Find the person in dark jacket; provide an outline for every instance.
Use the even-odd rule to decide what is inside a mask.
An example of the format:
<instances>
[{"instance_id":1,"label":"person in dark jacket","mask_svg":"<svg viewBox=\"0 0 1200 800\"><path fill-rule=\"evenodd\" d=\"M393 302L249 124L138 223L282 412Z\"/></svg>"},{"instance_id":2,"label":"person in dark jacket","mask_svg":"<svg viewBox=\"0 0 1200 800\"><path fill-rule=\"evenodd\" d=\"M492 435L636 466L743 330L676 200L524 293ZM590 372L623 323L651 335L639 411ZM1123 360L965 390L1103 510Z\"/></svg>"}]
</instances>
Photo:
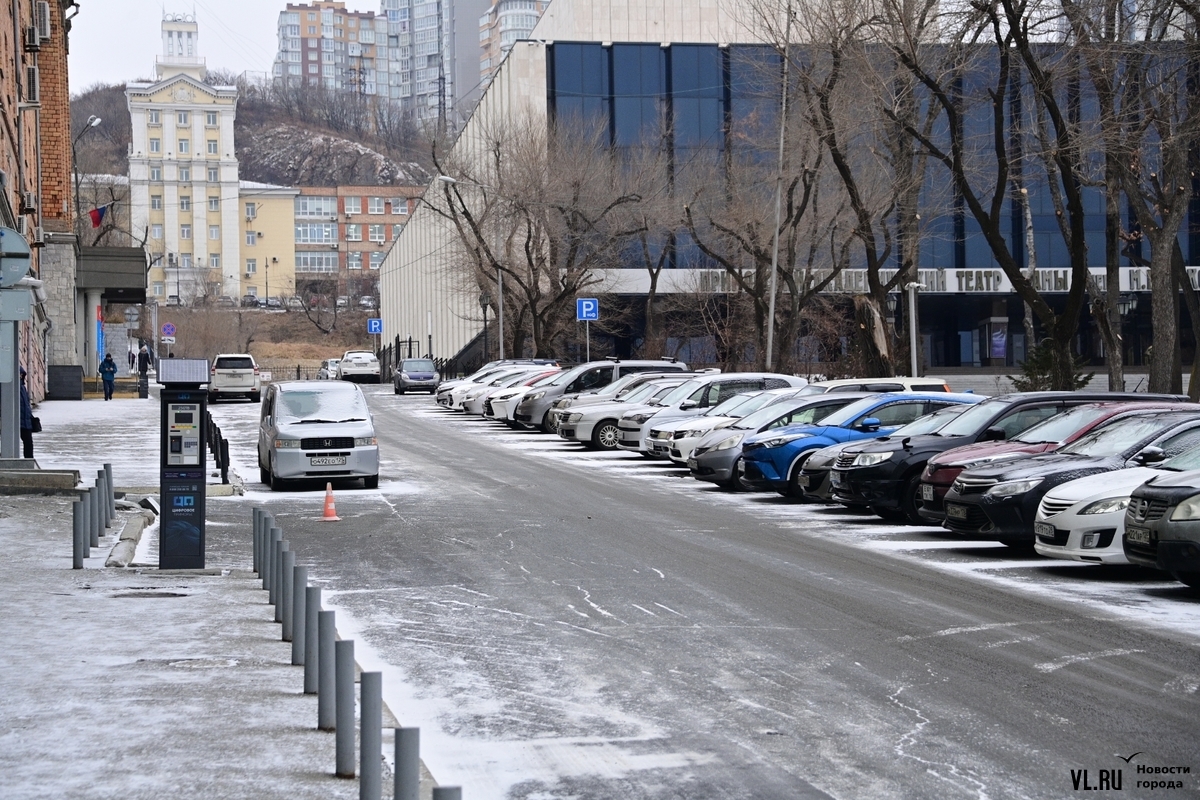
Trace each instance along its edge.
<instances>
[{"instance_id":1,"label":"person in dark jacket","mask_svg":"<svg viewBox=\"0 0 1200 800\"><path fill-rule=\"evenodd\" d=\"M152 364L152 359L147 347L142 344L137 357L137 369L140 376L145 379Z\"/></svg>"},{"instance_id":2,"label":"person in dark jacket","mask_svg":"<svg viewBox=\"0 0 1200 800\"><path fill-rule=\"evenodd\" d=\"M111 400L114 392L116 375L118 368L110 352L106 354L105 358L99 366L99 373L103 381L104 397L106 401Z\"/></svg>"},{"instance_id":3,"label":"person in dark jacket","mask_svg":"<svg viewBox=\"0 0 1200 800\"><path fill-rule=\"evenodd\" d=\"M20 371L20 436L23 446L23 458L28 459L33 459L33 420L32 407L26 383L26 370L21 366Z\"/></svg>"}]
</instances>

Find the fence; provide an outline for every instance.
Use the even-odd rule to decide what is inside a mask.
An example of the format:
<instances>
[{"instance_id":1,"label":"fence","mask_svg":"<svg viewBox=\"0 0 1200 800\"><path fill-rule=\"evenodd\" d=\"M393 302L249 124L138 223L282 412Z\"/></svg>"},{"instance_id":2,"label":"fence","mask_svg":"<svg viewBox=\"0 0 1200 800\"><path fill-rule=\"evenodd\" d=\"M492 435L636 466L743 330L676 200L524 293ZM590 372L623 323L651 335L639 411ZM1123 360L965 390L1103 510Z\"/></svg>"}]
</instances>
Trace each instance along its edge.
<instances>
[{"instance_id":1,"label":"fence","mask_svg":"<svg viewBox=\"0 0 1200 800\"><path fill-rule=\"evenodd\" d=\"M258 362L260 372L265 371L270 373L272 381L297 380L310 380L317 379L320 366L309 366L293 362L278 360Z\"/></svg>"},{"instance_id":2,"label":"fence","mask_svg":"<svg viewBox=\"0 0 1200 800\"><path fill-rule=\"evenodd\" d=\"M210 412L206 412L206 434L208 443L214 459L215 464L220 471L222 484L229 484L228 472L229 468L229 444L216 424Z\"/></svg>"}]
</instances>

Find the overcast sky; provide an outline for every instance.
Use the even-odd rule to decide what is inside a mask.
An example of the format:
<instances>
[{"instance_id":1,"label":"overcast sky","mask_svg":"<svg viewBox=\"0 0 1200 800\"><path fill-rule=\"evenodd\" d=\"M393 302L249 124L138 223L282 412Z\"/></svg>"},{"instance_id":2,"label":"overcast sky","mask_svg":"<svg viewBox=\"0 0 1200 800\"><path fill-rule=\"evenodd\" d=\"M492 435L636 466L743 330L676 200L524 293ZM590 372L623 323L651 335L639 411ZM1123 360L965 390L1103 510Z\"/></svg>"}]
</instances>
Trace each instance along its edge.
<instances>
[{"instance_id":1,"label":"overcast sky","mask_svg":"<svg viewBox=\"0 0 1200 800\"><path fill-rule=\"evenodd\" d=\"M195 14L199 25L199 49L209 69L231 70L237 73L247 70L269 72L276 50L276 24L286 0L193 0L159 3L142 0L79 0L79 14L73 18L69 36L70 56L70 92L74 95L97 83L121 83L139 78L153 78L155 58L162 53L160 24L163 12ZM377 8L377 1L356 4L371 9Z\"/></svg>"}]
</instances>

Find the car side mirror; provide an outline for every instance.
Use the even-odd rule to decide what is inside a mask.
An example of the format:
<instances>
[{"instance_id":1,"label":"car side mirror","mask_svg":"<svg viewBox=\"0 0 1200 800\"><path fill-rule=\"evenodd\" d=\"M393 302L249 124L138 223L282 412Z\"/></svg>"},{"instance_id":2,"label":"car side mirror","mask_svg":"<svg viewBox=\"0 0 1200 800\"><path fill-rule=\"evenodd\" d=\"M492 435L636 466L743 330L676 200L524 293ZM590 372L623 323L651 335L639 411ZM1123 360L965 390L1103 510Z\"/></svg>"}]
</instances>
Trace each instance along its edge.
<instances>
[{"instance_id":1,"label":"car side mirror","mask_svg":"<svg viewBox=\"0 0 1200 800\"><path fill-rule=\"evenodd\" d=\"M1165 460L1166 455L1162 448L1155 446L1148 446L1134 456L1132 460L1139 465L1146 465L1155 463L1159 463Z\"/></svg>"},{"instance_id":2,"label":"car side mirror","mask_svg":"<svg viewBox=\"0 0 1200 800\"><path fill-rule=\"evenodd\" d=\"M681 402L680 406L680 410L689 410L698 407L698 402L691 400L686 400Z\"/></svg>"},{"instance_id":3,"label":"car side mirror","mask_svg":"<svg viewBox=\"0 0 1200 800\"><path fill-rule=\"evenodd\" d=\"M862 420L858 426L860 430L871 432L879 430L881 423L878 418L868 417Z\"/></svg>"},{"instance_id":4,"label":"car side mirror","mask_svg":"<svg viewBox=\"0 0 1200 800\"><path fill-rule=\"evenodd\" d=\"M986 442L991 441L1002 441L1006 439L1006 433L1002 428L992 427L985 430L979 440Z\"/></svg>"}]
</instances>

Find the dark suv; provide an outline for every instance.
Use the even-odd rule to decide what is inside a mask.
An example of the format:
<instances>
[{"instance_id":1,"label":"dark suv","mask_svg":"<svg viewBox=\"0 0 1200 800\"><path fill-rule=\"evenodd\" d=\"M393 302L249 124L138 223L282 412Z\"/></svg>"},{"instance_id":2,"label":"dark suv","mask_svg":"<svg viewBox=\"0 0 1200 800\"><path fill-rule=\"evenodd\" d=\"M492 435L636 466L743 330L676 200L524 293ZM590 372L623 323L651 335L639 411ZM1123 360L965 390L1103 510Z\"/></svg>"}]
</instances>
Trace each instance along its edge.
<instances>
[{"instance_id":1,"label":"dark suv","mask_svg":"<svg viewBox=\"0 0 1200 800\"><path fill-rule=\"evenodd\" d=\"M1195 590L1200 590L1200 469L1153 478L1133 491L1126 509L1122 542L1125 555L1131 563L1166 571Z\"/></svg>"},{"instance_id":2,"label":"dark suv","mask_svg":"<svg viewBox=\"0 0 1200 800\"><path fill-rule=\"evenodd\" d=\"M937 432L921 436L892 438L856 448L835 463L831 478L836 477L833 499L848 506L863 506L888 519L905 519L914 524L932 523L939 526L944 518L943 501L946 487L924 486L922 474L931 458L952 448L983 441L999 441L1015 436L1035 424L1073 406L1104 401L1163 401L1186 402L1186 396L1135 393L1068 392L1029 392L1003 395L988 399L967 410Z\"/></svg>"}]
</instances>

